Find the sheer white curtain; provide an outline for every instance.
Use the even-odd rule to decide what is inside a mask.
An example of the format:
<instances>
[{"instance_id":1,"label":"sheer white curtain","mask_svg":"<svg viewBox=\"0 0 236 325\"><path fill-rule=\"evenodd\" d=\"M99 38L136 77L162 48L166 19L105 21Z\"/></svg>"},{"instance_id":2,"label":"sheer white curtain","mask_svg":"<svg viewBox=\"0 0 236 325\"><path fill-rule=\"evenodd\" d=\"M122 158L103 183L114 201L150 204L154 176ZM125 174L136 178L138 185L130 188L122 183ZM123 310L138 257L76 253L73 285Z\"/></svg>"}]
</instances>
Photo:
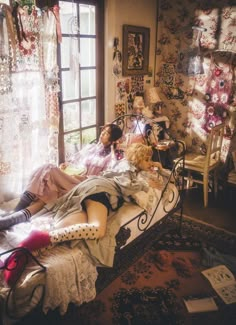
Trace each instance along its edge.
<instances>
[{"instance_id":1,"label":"sheer white curtain","mask_svg":"<svg viewBox=\"0 0 236 325\"><path fill-rule=\"evenodd\" d=\"M18 195L23 191L30 174L34 169L43 164L48 162L57 163L57 146L59 113L58 112L58 94L56 51L57 38L56 31L56 19L52 11L45 12L41 12L34 10L30 15L24 11L21 12L22 25L27 39L16 43L16 58L10 70L11 74L12 90L0 93L0 203ZM10 55L13 61L13 52ZM46 44L43 40L47 40Z\"/></svg>"}]
</instances>

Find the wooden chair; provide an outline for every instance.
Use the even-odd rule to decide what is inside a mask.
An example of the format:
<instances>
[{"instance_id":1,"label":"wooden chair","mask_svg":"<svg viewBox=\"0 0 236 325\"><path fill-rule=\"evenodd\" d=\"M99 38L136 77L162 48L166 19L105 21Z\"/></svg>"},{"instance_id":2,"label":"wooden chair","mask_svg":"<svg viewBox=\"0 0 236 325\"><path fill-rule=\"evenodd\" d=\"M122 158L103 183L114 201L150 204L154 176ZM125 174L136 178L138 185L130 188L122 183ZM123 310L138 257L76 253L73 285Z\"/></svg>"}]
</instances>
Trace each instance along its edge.
<instances>
[{"instance_id":1,"label":"wooden chair","mask_svg":"<svg viewBox=\"0 0 236 325\"><path fill-rule=\"evenodd\" d=\"M226 184L226 188L225 188L227 196L227 200L228 199L233 202L233 201L236 196L235 197L236 189L236 167L235 169L230 171L227 178Z\"/></svg>"},{"instance_id":2,"label":"wooden chair","mask_svg":"<svg viewBox=\"0 0 236 325\"><path fill-rule=\"evenodd\" d=\"M224 124L220 124L212 128L208 139L207 150L206 155L196 154L191 153L191 154L186 153L185 158L185 170L187 170L187 190L190 186L190 183L194 182L196 183L203 184L204 203L204 207L208 207L208 196L209 178L209 174L213 172L213 180L214 192L215 198L217 195L218 180L217 173L217 168L220 164L220 156L221 150L224 131Z\"/></svg>"}]
</instances>

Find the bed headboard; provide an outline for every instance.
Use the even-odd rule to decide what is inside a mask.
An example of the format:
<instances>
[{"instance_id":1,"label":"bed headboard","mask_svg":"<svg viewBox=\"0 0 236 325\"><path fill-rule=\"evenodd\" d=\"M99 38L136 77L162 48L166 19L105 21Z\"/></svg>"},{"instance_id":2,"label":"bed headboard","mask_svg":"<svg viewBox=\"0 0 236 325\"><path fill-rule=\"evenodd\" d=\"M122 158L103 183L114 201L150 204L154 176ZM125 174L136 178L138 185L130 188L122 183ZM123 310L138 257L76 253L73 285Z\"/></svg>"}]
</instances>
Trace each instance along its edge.
<instances>
[{"instance_id":1,"label":"bed headboard","mask_svg":"<svg viewBox=\"0 0 236 325\"><path fill-rule=\"evenodd\" d=\"M180 192L183 192L184 186L184 176L185 144L183 141L175 139L168 132L169 140L165 140L161 141L157 138L158 134L153 128L149 129L147 134L145 130L145 124L155 125L156 123L155 118L151 118L144 115L130 114L125 114L118 117L111 122L116 124L123 130L123 136L120 148L125 150L128 145L135 142L142 142L147 145L152 145L154 152L158 152L158 156L154 156L152 160L162 162L163 167L165 168L163 162L160 158L159 151L165 150L163 151L166 152L166 148L163 148L168 141L167 148L174 149L174 154L170 157L173 159L173 163L171 167L167 167L170 171L169 179L175 184ZM152 143L155 142L155 145Z\"/></svg>"},{"instance_id":2,"label":"bed headboard","mask_svg":"<svg viewBox=\"0 0 236 325\"><path fill-rule=\"evenodd\" d=\"M112 123L116 123L122 130L124 134L128 133L141 134L143 133L143 129L145 124L151 119L139 114L125 114L115 118L112 122Z\"/></svg>"},{"instance_id":3,"label":"bed headboard","mask_svg":"<svg viewBox=\"0 0 236 325\"><path fill-rule=\"evenodd\" d=\"M168 129L160 125L160 118L156 119L157 118L151 118L144 115L136 114L124 114L114 119L112 122L118 125L121 129L123 133L123 138L119 141L121 144L120 148L125 148L132 143L141 142L147 145L151 145L154 148L160 150L166 150L171 143L175 143L179 142L169 133ZM164 134L165 138L162 140L160 140L159 133L162 132L162 136ZM161 122L164 123L165 119Z\"/></svg>"}]
</instances>

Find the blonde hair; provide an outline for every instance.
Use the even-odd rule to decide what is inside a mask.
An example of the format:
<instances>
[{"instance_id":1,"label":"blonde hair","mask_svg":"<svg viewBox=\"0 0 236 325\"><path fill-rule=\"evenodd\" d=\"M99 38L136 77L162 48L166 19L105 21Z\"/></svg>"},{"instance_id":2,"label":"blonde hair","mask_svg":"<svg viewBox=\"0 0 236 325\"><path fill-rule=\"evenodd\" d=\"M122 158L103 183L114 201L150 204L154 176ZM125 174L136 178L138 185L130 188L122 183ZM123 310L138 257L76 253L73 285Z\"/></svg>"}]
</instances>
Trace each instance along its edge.
<instances>
[{"instance_id":1,"label":"blonde hair","mask_svg":"<svg viewBox=\"0 0 236 325\"><path fill-rule=\"evenodd\" d=\"M127 149L125 153L126 159L136 167L143 161L149 159L153 158L152 157L153 152L151 146L148 146L141 143L132 143Z\"/></svg>"}]
</instances>

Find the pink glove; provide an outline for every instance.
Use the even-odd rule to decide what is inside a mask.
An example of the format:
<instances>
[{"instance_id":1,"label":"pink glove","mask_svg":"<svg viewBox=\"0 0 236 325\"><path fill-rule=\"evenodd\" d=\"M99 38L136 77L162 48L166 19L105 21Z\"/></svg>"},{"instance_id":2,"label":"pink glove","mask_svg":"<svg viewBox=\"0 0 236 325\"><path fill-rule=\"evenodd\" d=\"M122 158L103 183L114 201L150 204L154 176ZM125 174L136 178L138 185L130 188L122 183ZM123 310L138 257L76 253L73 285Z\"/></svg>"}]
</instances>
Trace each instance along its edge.
<instances>
[{"instance_id":1,"label":"pink glove","mask_svg":"<svg viewBox=\"0 0 236 325\"><path fill-rule=\"evenodd\" d=\"M51 244L49 233L47 232L35 230L33 230L27 238L18 245L18 247L23 247L27 248L31 252L39 249L42 248L46 247Z\"/></svg>"},{"instance_id":2,"label":"pink glove","mask_svg":"<svg viewBox=\"0 0 236 325\"><path fill-rule=\"evenodd\" d=\"M4 270L4 278L7 284L10 286L14 285L15 283L22 273L29 260L29 256L26 252L20 251L16 251L11 254L8 258L6 262L8 268ZM19 244L18 247L23 247L27 249L31 252L38 249L46 247L51 243L49 233L36 230L30 233L29 237Z\"/></svg>"}]
</instances>

